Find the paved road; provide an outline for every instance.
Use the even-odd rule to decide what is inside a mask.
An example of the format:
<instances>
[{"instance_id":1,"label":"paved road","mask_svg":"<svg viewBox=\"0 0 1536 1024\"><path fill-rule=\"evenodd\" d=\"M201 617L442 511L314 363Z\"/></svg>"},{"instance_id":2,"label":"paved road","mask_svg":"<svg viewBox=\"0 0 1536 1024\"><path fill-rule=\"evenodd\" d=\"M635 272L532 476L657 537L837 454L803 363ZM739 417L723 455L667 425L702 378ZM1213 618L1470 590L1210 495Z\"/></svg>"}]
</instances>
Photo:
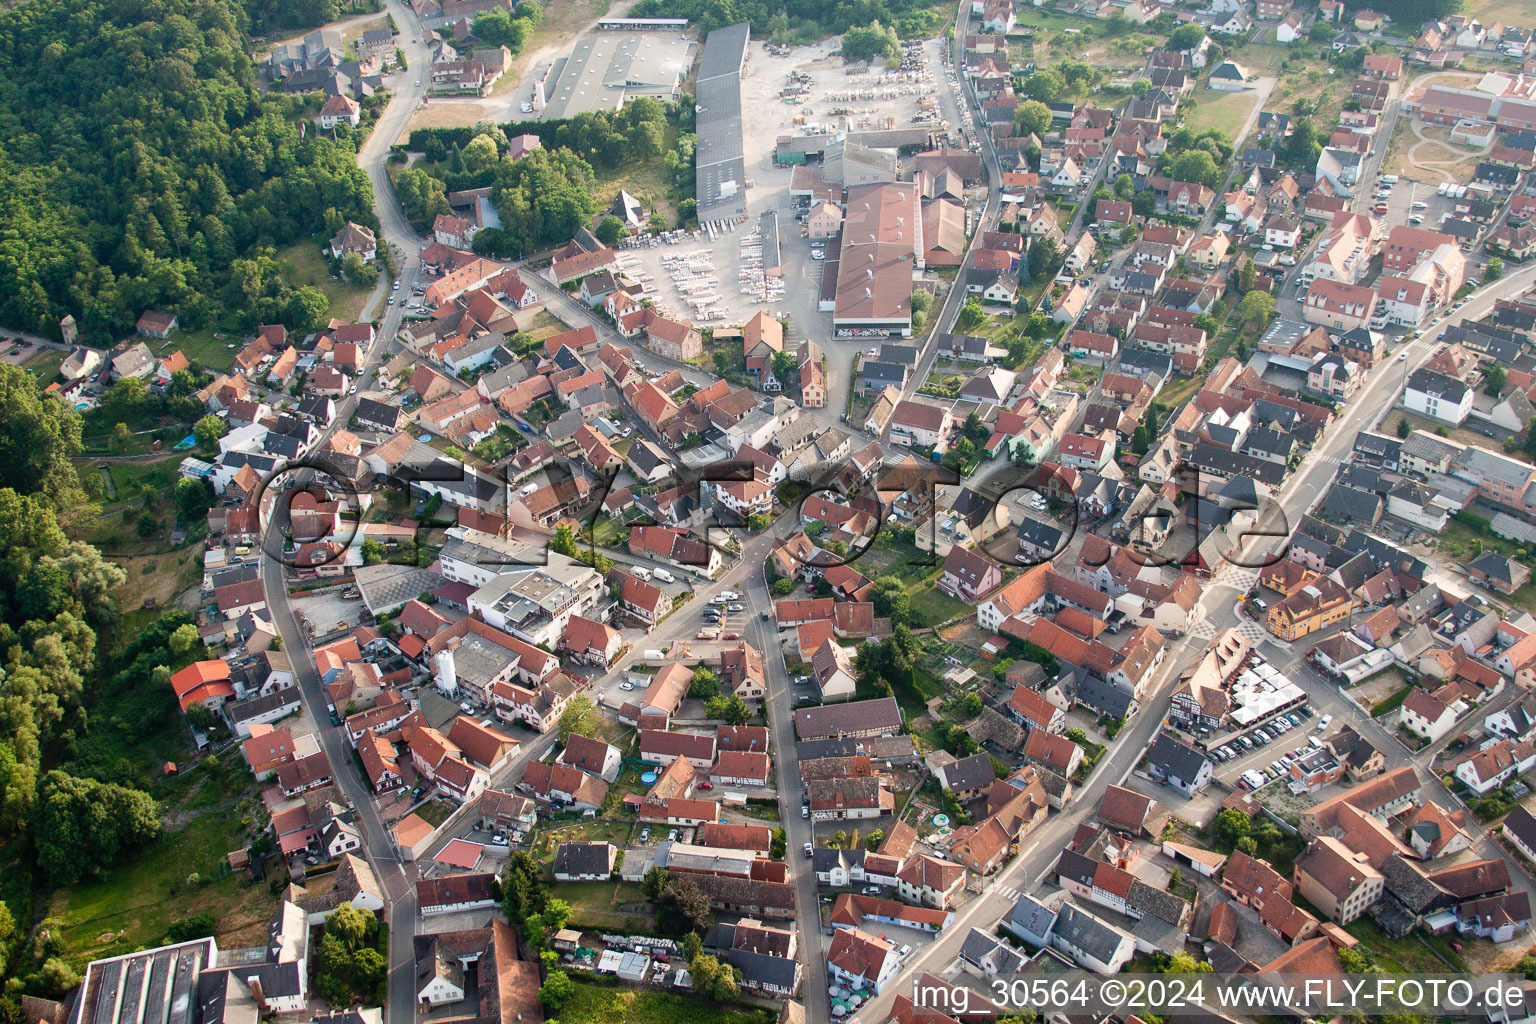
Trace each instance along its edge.
<instances>
[{"instance_id":1,"label":"paved road","mask_svg":"<svg viewBox=\"0 0 1536 1024\"><path fill-rule=\"evenodd\" d=\"M952 331L960 310L968 296L964 284L965 271L984 231L996 224L1001 203L1002 168L993 140L983 118L980 103L963 71L963 49L971 18L970 3L961 3L953 41L950 66L936 69L944 78L948 89L948 76L952 71L958 82L958 100L971 111L976 136L982 145L983 166L989 182L987 199L976 221L976 229L961 260L961 270L942 307L935 313L934 327L919 357L916 372L911 375L902 393L903 398L910 398L927 379L937 355L936 338L941 333Z\"/></svg>"},{"instance_id":2,"label":"paved road","mask_svg":"<svg viewBox=\"0 0 1536 1024\"><path fill-rule=\"evenodd\" d=\"M356 810L368 859L386 893L390 926L389 975L386 1017L388 1024L413 1024L415 1016L415 969L413 943L417 915L415 866L401 862L399 851L379 815L371 789L361 775L343 730L330 725L321 711L328 703L304 634L299 629L288 597L281 552L288 511L281 498L264 546L268 554L262 575L268 605L292 660L305 702L319 726L318 738L329 759L344 795ZM408 296L420 272L416 255L421 243L408 224L387 177L386 164L390 149L427 91L421 73L430 63L417 17L399 0L386 0L385 8L402 31L397 41L414 71L399 72L389 83L395 94L358 154L359 165L368 173L374 189L374 208L384 241L392 248L400 296ZM396 349L391 340L402 322L403 302L387 306L377 339L358 378L358 392L370 391L381 363ZM357 398L340 399L335 420L323 433L321 442L349 420ZM300 473L298 485L307 482L308 473Z\"/></svg>"}]
</instances>

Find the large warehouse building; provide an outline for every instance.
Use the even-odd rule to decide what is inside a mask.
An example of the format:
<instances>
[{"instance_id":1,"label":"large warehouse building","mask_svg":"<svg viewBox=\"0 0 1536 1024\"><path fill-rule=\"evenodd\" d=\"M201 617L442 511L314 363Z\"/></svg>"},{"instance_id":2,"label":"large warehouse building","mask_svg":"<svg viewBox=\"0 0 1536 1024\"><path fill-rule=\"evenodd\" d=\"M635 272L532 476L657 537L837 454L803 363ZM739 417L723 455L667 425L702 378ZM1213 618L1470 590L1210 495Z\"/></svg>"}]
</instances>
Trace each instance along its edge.
<instances>
[{"instance_id":1,"label":"large warehouse building","mask_svg":"<svg viewBox=\"0 0 1536 1024\"><path fill-rule=\"evenodd\" d=\"M744 149L740 81L750 39L749 24L741 23L712 31L706 38L700 58L695 88L696 108L696 197L699 220L735 219L746 213Z\"/></svg>"},{"instance_id":2,"label":"large warehouse building","mask_svg":"<svg viewBox=\"0 0 1536 1024\"><path fill-rule=\"evenodd\" d=\"M646 96L666 101L676 99L697 47L673 24L677 19L630 19L614 19L602 24L613 27L577 41L569 56L556 60L534 87L534 104L544 119L565 119L580 113L617 110L635 97Z\"/></svg>"},{"instance_id":3,"label":"large warehouse building","mask_svg":"<svg viewBox=\"0 0 1536 1024\"><path fill-rule=\"evenodd\" d=\"M920 193L913 183L887 183L853 187L848 190L835 288L834 331L838 337L910 336L912 329L912 299L914 271L922 269L922 214Z\"/></svg>"}]
</instances>

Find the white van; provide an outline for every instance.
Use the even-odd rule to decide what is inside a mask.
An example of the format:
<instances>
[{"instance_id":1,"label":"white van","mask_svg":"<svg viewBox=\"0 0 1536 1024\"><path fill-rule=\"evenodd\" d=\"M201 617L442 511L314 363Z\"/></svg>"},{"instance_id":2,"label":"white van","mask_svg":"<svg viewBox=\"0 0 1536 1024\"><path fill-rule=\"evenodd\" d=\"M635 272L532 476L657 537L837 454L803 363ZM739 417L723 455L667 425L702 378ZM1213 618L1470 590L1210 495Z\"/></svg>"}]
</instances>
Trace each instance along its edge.
<instances>
[{"instance_id":1,"label":"white van","mask_svg":"<svg viewBox=\"0 0 1536 1024\"><path fill-rule=\"evenodd\" d=\"M719 599L723 601L735 601L740 600L741 596L740 594L734 591L726 591L719 594Z\"/></svg>"},{"instance_id":2,"label":"white van","mask_svg":"<svg viewBox=\"0 0 1536 1024\"><path fill-rule=\"evenodd\" d=\"M657 568L652 572L655 578L668 583L676 583L676 577L668 570L661 568Z\"/></svg>"},{"instance_id":3,"label":"white van","mask_svg":"<svg viewBox=\"0 0 1536 1024\"><path fill-rule=\"evenodd\" d=\"M643 659L646 661L662 661L665 656L662 650L656 649L648 649L643 652Z\"/></svg>"},{"instance_id":4,"label":"white van","mask_svg":"<svg viewBox=\"0 0 1536 1024\"><path fill-rule=\"evenodd\" d=\"M649 581L652 575L651 570L644 567L636 566L631 569L632 575L642 580Z\"/></svg>"}]
</instances>

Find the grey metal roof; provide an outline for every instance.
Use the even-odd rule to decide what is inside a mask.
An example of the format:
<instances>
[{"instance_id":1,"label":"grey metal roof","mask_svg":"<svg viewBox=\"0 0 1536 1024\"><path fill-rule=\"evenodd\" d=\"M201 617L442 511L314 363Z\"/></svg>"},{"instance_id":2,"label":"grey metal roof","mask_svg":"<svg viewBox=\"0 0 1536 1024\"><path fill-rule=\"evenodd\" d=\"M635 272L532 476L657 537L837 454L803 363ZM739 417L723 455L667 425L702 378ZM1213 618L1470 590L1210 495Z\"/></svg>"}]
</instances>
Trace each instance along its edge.
<instances>
[{"instance_id":1,"label":"grey metal roof","mask_svg":"<svg viewBox=\"0 0 1536 1024\"><path fill-rule=\"evenodd\" d=\"M740 75L750 37L749 24L741 23L712 31L706 39L700 55L695 89L697 146L696 151L696 197L700 214L721 207L720 213L735 213L744 209L745 170L742 131Z\"/></svg>"},{"instance_id":2,"label":"grey metal roof","mask_svg":"<svg viewBox=\"0 0 1536 1024\"><path fill-rule=\"evenodd\" d=\"M1463 468L1485 477L1496 479L1511 485L1524 485L1530 478L1532 468L1528 465L1481 448L1473 446L1467 448L1454 457L1454 462Z\"/></svg>"}]
</instances>

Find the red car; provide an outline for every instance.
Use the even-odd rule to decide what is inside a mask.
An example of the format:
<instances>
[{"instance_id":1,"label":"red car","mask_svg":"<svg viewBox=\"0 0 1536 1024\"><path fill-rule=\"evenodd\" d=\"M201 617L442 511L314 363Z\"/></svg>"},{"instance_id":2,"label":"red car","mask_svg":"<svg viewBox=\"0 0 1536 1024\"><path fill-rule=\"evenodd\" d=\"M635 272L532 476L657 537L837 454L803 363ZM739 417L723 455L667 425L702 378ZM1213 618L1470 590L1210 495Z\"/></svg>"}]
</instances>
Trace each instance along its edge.
<instances>
[{"instance_id":1,"label":"red car","mask_svg":"<svg viewBox=\"0 0 1536 1024\"><path fill-rule=\"evenodd\" d=\"M741 634L734 632L726 633L723 637L724 640L737 640L741 639Z\"/></svg>"},{"instance_id":2,"label":"red car","mask_svg":"<svg viewBox=\"0 0 1536 1024\"><path fill-rule=\"evenodd\" d=\"M707 791L713 789L712 783L708 781L705 781L698 784L698 789Z\"/></svg>"}]
</instances>

